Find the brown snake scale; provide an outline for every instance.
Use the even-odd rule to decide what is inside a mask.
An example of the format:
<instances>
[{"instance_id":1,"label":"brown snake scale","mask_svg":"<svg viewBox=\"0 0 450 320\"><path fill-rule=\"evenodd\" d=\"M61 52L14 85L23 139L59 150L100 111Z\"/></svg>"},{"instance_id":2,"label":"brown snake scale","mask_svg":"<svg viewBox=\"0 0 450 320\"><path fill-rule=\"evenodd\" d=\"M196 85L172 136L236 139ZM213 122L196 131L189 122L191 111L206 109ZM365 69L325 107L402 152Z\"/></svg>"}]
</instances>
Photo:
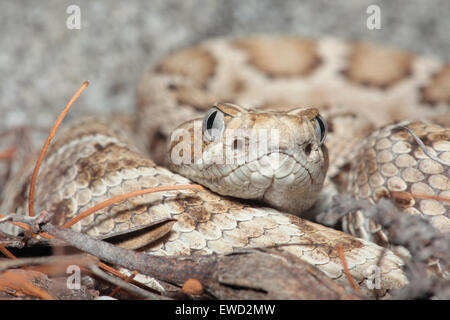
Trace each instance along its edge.
<instances>
[{"instance_id":1,"label":"brown snake scale","mask_svg":"<svg viewBox=\"0 0 450 320\"><path fill-rule=\"evenodd\" d=\"M367 199L373 203L382 198L389 198L393 190L450 197L450 129L450 67L438 61L391 49L327 39L318 41L297 37L274 37L263 36L244 39L216 39L172 53L145 73L138 87L136 117L110 116L80 118L62 127L49 149L37 182L36 211L56 211L55 223L61 224L88 208L115 195L151 187L190 184L189 179L154 163L149 156L160 164L164 163L167 139L174 128L189 119L200 118L219 100L258 110L275 110L279 112L301 106L315 106L326 119L329 130L325 143L328 147L330 164L323 193L348 192L357 198ZM171 232L155 243L145 245L145 250L152 254L175 255L226 253L240 248L292 244L283 248L315 266L332 278L344 283L346 279L336 247L341 244L352 277L363 287L383 251L381 285L383 290L402 287L408 282L402 270L403 261L392 252L375 244L387 245L388 237L373 221L364 220L358 212L350 214L344 221L344 229L363 239L300 218L257 203L219 195L208 190L195 190L161 192L130 199L93 214L75 225L74 229L99 237L123 232L165 217L176 218ZM450 204L444 201L425 199L395 200L395 204L406 212L427 218L433 226L443 232L450 231ZM14 212L26 214L27 186L31 165L11 178L4 189L0 212ZM400 120L413 120L405 123L423 142L430 153L438 159L430 159L407 130L388 124ZM138 239L128 247L142 246L143 241Z\"/></svg>"}]
</instances>

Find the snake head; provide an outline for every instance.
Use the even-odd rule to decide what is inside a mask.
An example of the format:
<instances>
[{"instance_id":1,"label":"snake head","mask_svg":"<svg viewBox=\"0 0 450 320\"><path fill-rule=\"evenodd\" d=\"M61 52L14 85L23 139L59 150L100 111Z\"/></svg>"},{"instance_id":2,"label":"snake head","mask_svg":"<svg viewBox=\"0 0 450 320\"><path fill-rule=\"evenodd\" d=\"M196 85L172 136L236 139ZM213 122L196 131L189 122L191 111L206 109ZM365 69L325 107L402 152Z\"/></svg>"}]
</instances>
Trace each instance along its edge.
<instances>
[{"instance_id":1,"label":"snake head","mask_svg":"<svg viewBox=\"0 0 450 320\"><path fill-rule=\"evenodd\" d=\"M328 154L324 144L327 130L326 123L316 108L296 108L286 112L250 110L230 103L216 103L202 118L185 122L172 132L168 148L168 162L171 169L219 194L246 199L259 200L279 209L298 214L313 206L322 187L328 166Z\"/></svg>"}]
</instances>

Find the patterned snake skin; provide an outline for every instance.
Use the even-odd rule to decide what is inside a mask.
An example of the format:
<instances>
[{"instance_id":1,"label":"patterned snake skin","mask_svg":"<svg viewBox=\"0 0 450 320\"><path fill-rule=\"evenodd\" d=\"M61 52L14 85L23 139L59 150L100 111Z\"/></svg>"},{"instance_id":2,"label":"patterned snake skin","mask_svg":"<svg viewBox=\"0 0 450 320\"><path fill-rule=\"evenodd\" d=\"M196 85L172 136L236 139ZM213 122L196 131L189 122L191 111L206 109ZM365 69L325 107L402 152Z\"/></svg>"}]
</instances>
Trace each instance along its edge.
<instances>
[{"instance_id":1,"label":"patterned snake skin","mask_svg":"<svg viewBox=\"0 0 450 320\"><path fill-rule=\"evenodd\" d=\"M437 61L390 49L326 39L318 41L297 37L265 37L241 39L217 39L174 52L144 74L137 92L138 107L135 119L122 116L81 118L60 129L47 154L37 182L36 211L51 210L57 212L55 222L61 224L88 208L115 195L150 187L189 184L190 180L155 163L147 157L149 151L156 163L163 164L169 135L179 125L189 119L201 118L218 101L230 102L246 108L261 110L275 110L277 114L301 106L315 106L327 121L328 129L329 168L323 191L326 195L349 190L352 195L374 202L396 190L449 196L450 129L446 129L450 121L450 66ZM124 232L165 217L178 219L168 235L154 243L143 245L152 254L171 255L225 253L240 248L281 244L293 244L283 248L315 266L335 280L346 282L344 271L336 247L342 245L352 277L364 287L366 280L371 277L374 265L380 262L382 290L402 287L408 282L402 270L403 260L371 241L387 240L384 232L355 213L344 222L346 229L366 239L361 239L257 203L224 196L207 190L197 191L187 190L162 192L133 198L100 211L77 223L73 228L100 237ZM411 199L395 203L407 212L423 216L444 233L450 230L449 202ZM30 168L21 170L5 187L0 212L26 213L27 188L30 172ZM430 158L417 144L411 134L395 125L385 126L393 121L411 119L405 124L422 140L435 159ZM292 208L274 204L276 208L293 212ZM142 239L128 247L134 248L143 246ZM291 198L300 199L302 194L291 194ZM373 132L364 144L364 137Z\"/></svg>"}]
</instances>

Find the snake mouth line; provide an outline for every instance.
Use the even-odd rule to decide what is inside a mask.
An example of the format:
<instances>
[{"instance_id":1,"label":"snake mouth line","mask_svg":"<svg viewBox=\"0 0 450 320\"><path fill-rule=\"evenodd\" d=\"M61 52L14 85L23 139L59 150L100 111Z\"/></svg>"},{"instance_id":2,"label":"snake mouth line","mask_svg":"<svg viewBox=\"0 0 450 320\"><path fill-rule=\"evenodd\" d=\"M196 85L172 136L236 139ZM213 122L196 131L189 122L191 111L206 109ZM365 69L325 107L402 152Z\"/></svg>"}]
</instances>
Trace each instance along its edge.
<instances>
[{"instance_id":1,"label":"snake mouth line","mask_svg":"<svg viewBox=\"0 0 450 320\"><path fill-rule=\"evenodd\" d=\"M287 156L292 159L299 165L303 168L305 167L297 160L295 158L291 153L276 151L278 152L269 152L262 155L248 162L246 162L242 164L237 164L237 167L234 168L229 172L226 175L222 174L217 176L211 179L222 178L223 178L233 173L239 169L245 166L247 166L253 163L261 161L263 157L269 156L273 154L278 154ZM219 165L214 163L207 166L206 165L204 170L208 170L209 169L215 165ZM230 164L222 164L225 165L232 165Z\"/></svg>"}]
</instances>

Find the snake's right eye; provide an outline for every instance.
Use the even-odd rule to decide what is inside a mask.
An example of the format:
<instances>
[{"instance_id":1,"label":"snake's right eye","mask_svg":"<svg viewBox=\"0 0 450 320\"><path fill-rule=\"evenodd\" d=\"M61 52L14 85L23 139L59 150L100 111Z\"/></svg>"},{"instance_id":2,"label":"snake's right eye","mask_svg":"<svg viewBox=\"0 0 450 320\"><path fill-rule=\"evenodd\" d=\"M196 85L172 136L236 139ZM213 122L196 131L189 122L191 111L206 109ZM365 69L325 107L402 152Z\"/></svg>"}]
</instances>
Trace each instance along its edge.
<instances>
[{"instance_id":1,"label":"snake's right eye","mask_svg":"<svg viewBox=\"0 0 450 320\"><path fill-rule=\"evenodd\" d=\"M222 111L215 107L213 107L208 111L203 120L203 133L205 138L210 141L214 141L222 135L225 126L224 121L224 115Z\"/></svg>"},{"instance_id":2,"label":"snake's right eye","mask_svg":"<svg viewBox=\"0 0 450 320\"><path fill-rule=\"evenodd\" d=\"M315 133L320 145L322 145L323 144L327 134L328 129L327 128L326 122L322 116L318 115L314 118L315 126Z\"/></svg>"}]
</instances>

